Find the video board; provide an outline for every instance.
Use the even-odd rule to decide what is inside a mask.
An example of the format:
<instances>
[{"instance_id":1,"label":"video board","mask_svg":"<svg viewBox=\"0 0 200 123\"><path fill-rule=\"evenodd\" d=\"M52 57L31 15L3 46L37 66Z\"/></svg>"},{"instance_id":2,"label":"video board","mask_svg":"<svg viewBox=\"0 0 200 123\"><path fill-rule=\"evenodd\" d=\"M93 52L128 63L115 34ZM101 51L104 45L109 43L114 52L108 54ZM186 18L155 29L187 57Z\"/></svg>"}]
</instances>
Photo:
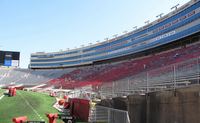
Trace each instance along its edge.
<instances>
[{"instance_id":1,"label":"video board","mask_svg":"<svg viewBox=\"0 0 200 123\"><path fill-rule=\"evenodd\" d=\"M15 67L19 66L20 54L20 52L6 51L0 51L0 66L15 66Z\"/></svg>"}]
</instances>

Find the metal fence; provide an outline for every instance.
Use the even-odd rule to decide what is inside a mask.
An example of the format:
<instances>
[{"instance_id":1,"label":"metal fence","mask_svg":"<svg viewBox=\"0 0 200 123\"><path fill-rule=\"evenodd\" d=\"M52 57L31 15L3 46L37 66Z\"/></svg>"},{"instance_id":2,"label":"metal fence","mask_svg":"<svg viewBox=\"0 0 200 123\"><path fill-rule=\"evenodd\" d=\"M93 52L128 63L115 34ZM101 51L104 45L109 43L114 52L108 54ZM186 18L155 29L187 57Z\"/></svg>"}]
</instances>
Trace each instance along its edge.
<instances>
[{"instance_id":1,"label":"metal fence","mask_svg":"<svg viewBox=\"0 0 200 123\"><path fill-rule=\"evenodd\" d=\"M128 77L124 79L104 84L100 89L100 93L102 97L109 97L126 96L128 95L137 93L138 94L143 94L155 91L159 91L163 90L174 89L178 88L185 87L196 84L200 84L200 58L194 58L196 59L191 59L186 61L171 65L165 66L162 67L157 69L144 72Z\"/></svg>"},{"instance_id":2,"label":"metal fence","mask_svg":"<svg viewBox=\"0 0 200 123\"><path fill-rule=\"evenodd\" d=\"M96 105L98 106L94 106L96 107L92 110L91 115L89 119L90 119L90 122L95 123L130 123L129 114L128 116L128 111L120 110L106 107L100 106Z\"/></svg>"}]
</instances>

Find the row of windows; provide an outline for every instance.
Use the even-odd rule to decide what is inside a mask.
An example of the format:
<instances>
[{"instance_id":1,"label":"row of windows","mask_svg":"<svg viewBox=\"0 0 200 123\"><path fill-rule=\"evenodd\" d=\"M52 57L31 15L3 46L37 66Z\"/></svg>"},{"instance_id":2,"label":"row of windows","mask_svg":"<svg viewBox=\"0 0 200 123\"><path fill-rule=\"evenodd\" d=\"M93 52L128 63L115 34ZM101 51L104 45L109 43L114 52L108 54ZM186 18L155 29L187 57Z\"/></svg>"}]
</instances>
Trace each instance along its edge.
<instances>
[{"instance_id":1,"label":"row of windows","mask_svg":"<svg viewBox=\"0 0 200 123\"><path fill-rule=\"evenodd\" d=\"M193 10L193 11L177 19L162 26L152 31L154 32L152 33L156 33L160 31L170 27L178 23L179 22L180 22L190 17L195 14L195 10Z\"/></svg>"},{"instance_id":2,"label":"row of windows","mask_svg":"<svg viewBox=\"0 0 200 123\"><path fill-rule=\"evenodd\" d=\"M161 28L162 30L164 24L165 25L167 26L168 22L173 21L177 21L177 18L183 17L185 14L199 7L200 6L200 2L197 2L197 3L188 8L181 12L163 21L152 26L147 29L136 33L128 36L124 38L120 39L110 43L108 43L101 45L85 49L83 49L83 53L86 52L93 50L98 50L98 51L105 48L102 47L104 47L114 45L119 43L120 45L120 42L124 42L125 40L129 40L126 38L129 38L140 37L140 35L146 35L144 34L150 31L153 31L153 29L155 33L156 31L156 29ZM57 53L53 54L53 58L55 56L59 56L71 54L76 54L80 52L80 50L76 50L76 51L67 52L63 53ZM40 58L50 58L47 56L33 55L30 57L36 57L40 56Z\"/></svg>"},{"instance_id":3,"label":"row of windows","mask_svg":"<svg viewBox=\"0 0 200 123\"><path fill-rule=\"evenodd\" d=\"M96 61L104 59L109 59L115 57L121 56L125 54L131 53L138 52L142 50L148 49L157 45L160 44L160 41L158 42L152 42L151 44L147 44L150 42L146 42L145 39L147 39L146 34L143 39L137 40L137 43L133 38L130 42L130 38L126 43L122 43L124 46L117 45L121 43L115 44L112 48L114 49L107 49L106 52L109 52L109 53L110 54L97 57L90 58L88 59L65 62L55 63L51 63L44 65L46 64L41 64L43 66L55 66L59 67L61 65L73 65L82 63L90 61ZM195 14L195 11L193 11L186 15L186 16L182 16L180 20L180 21L184 21L180 23L177 22L179 21L173 21L173 23L178 23L177 25L173 27L173 26L170 25L167 29L160 28L160 32L155 34L156 35L151 35L152 38L156 36L160 35L171 29L174 29L184 25L198 18L199 18L199 14L198 14L194 16L189 20L188 21L187 16L189 16L189 17ZM120 51L119 49L121 48L121 49L125 47L129 46L132 45L133 47L131 49L123 50ZM74 56L69 59L72 59L80 58L81 55L77 56ZM36 64L31 63L31 66L40 66L40 64ZM103 52L99 51L101 55L102 54L105 53L105 49ZM119 50L120 52L115 52L115 50ZM189 33L185 32L185 36L186 35ZM58 61L58 59L55 59L55 61ZM86 55L90 56L91 55L85 54ZM157 40L162 40L163 39L159 39ZM92 55L96 55L98 54L94 54ZM113 52L113 54L111 53L110 52ZM151 37L149 36L148 36L149 38ZM66 59L67 58L63 59L66 60ZM165 42L167 42L166 40ZM48 59L47 61L49 61ZM178 36L177 37L178 39Z\"/></svg>"},{"instance_id":4,"label":"row of windows","mask_svg":"<svg viewBox=\"0 0 200 123\"><path fill-rule=\"evenodd\" d=\"M198 8L200 6L200 2L199 2L195 4L181 12L165 20L150 27L149 28L139 32L133 34L118 40L110 43L106 43L106 44L94 47L89 48L82 51L84 52L92 50L97 50L103 47L109 46L114 44L117 43L121 42L125 40L127 40L131 38L134 38L138 36L142 35L146 33L154 30L161 27L166 24L168 24L168 23L178 19L179 18Z\"/></svg>"},{"instance_id":5,"label":"row of windows","mask_svg":"<svg viewBox=\"0 0 200 123\"><path fill-rule=\"evenodd\" d=\"M62 53L49 54L41 55L31 55L31 57L42 58L50 58L56 56L60 56L65 55L74 54L80 52L77 50L75 51L74 51Z\"/></svg>"},{"instance_id":6,"label":"row of windows","mask_svg":"<svg viewBox=\"0 0 200 123\"><path fill-rule=\"evenodd\" d=\"M149 44L139 46L135 48L132 48L126 51L121 52L114 54L109 54L105 56L101 56L94 58L89 59L81 60L66 62L55 63L43 64L33 64L32 62L31 66L55 66L59 67L61 64L64 65L77 64L86 62L91 61L97 61L101 59L101 60L105 59L109 59L115 57L122 56L126 54L133 53L148 49L152 48L152 47L160 45L171 42L172 41L182 38L190 34L194 34L192 33L196 32L200 30L200 24L197 25L191 28L176 34L170 35L172 36L164 37L158 41L152 42Z\"/></svg>"},{"instance_id":7,"label":"row of windows","mask_svg":"<svg viewBox=\"0 0 200 123\"><path fill-rule=\"evenodd\" d=\"M41 60L43 59L37 59L33 60L32 58L31 62L47 62L60 61L74 59L78 59L82 57L87 57L91 56L95 57L97 55L103 54L115 51L116 50L122 49L126 47L133 46L131 47L135 47L142 44L146 44L146 40L147 41L156 37L170 31L185 25L189 23L198 18L199 18L200 14L199 12L197 15L195 15L189 19L183 20L182 20L183 22L171 27L165 30L160 31L160 32L149 36L145 38L136 40L132 39L131 39L132 41L127 42L129 43L123 43L125 44L111 49L106 49L101 51L85 54L74 56L61 58L51 59Z\"/></svg>"}]
</instances>

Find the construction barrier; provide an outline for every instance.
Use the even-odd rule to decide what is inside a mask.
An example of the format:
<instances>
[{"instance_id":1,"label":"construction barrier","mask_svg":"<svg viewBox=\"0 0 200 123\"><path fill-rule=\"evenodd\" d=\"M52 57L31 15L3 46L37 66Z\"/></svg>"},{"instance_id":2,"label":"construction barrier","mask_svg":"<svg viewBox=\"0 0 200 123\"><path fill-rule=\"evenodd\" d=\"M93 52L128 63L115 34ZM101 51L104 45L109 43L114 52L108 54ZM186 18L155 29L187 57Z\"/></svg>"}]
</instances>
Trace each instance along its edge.
<instances>
[{"instance_id":1,"label":"construction barrier","mask_svg":"<svg viewBox=\"0 0 200 123\"><path fill-rule=\"evenodd\" d=\"M9 90L8 94L9 92L9 96L16 96L16 88L14 87L10 87Z\"/></svg>"},{"instance_id":2,"label":"construction barrier","mask_svg":"<svg viewBox=\"0 0 200 123\"><path fill-rule=\"evenodd\" d=\"M11 120L15 123L23 123L27 121L27 117L26 116L22 116L20 117L14 118Z\"/></svg>"},{"instance_id":3,"label":"construction barrier","mask_svg":"<svg viewBox=\"0 0 200 123\"><path fill-rule=\"evenodd\" d=\"M56 119L58 118L58 114L46 114L47 118L48 116L49 122L50 123L56 123Z\"/></svg>"},{"instance_id":4,"label":"construction barrier","mask_svg":"<svg viewBox=\"0 0 200 123\"><path fill-rule=\"evenodd\" d=\"M58 102L58 103L61 107L65 102L65 100L64 99L60 99Z\"/></svg>"},{"instance_id":5,"label":"construction barrier","mask_svg":"<svg viewBox=\"0 0 200 123\"><path fill-rule=\"evenodd\" d=\"M80 120L84 122L88 122L89 113L90 107L89 100L81 99L77 98L73 98L69 100L70 104L70 110L73 117L75 117L75 118Z\"/></svg>"}]
</instances>

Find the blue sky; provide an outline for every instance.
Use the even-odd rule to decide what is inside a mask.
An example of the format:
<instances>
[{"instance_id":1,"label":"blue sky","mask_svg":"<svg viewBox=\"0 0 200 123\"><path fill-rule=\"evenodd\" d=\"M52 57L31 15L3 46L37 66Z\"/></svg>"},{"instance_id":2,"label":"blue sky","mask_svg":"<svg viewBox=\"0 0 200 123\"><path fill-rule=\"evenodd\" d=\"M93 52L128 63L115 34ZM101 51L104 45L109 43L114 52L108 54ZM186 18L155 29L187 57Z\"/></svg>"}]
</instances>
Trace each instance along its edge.
<instances>
[{"instance_id":1,"label":"blue sky","mask_svg":"<svg viewBox=\"0 0 200 123\"><path fill-rule=\"evenodd\" d=\"M97 40L102 41L106 38L112 38L113 35L116 34L120 35L125 30L129 31L133 29L132 27L137 26L139 27L144 25L144 22L148 20L152 21L156 19L156 15L163 13L167 14L171 11L170 8L179 3L181 6L189 0L0 0L0 50L8 50L21 51L21 56L20 67L27 68L30 58L31 53L40 51L51 52L62 50L70 49L91 43L95 43Z\"/></svg>"}]
</instances>

